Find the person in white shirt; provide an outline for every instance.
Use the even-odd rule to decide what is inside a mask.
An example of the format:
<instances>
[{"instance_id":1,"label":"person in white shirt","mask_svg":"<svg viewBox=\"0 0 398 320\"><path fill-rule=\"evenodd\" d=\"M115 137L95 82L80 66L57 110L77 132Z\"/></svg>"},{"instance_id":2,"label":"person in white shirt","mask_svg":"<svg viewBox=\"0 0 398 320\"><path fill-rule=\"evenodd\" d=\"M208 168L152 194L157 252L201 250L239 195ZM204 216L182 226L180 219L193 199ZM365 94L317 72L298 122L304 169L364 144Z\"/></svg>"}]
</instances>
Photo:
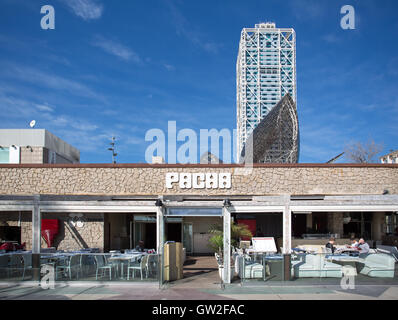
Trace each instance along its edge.
<instances>
[{"instance_id":1,"label":"person in white shirt","mask_svg":"<svg viewBox=\"0 0 398 320\"><path fill-rule=\"evenodd\" d=\"M360 254L364 253L368 253L370 248L368 244L367 244L363 238L361 238L358 243L357 249L358 248Z\"/></svg>"},{"instance_id":2,"label":"person in white shirt","mask_svg":"<svg viewBox=\"0 0 398 320\"><path fill-rule=\"evenodd\" d=\"M347 247L352 248L357 248L358 244L359 246L358 239L354 238L351 238L351 245Z\"/></svg>"}]
</instances>

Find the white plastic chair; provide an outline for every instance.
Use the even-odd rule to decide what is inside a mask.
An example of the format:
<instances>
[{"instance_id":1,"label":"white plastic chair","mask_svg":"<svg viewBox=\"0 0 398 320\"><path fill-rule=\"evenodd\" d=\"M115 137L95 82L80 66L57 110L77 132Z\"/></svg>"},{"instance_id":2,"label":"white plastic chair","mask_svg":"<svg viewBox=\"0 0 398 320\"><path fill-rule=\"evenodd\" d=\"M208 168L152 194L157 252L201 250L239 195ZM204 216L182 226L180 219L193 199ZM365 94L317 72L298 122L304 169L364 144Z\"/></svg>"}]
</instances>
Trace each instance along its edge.
<instances>
[{"instance_id":1,"label":"white plastic chair","mask_svg":"<svg viewBox=\"0 0 398 320\"><path fill-rule=\"evenodd\" d=\"M151 275L155 273L153 272L157 272L158 260L158 255L154 254L150 254L148 255L147 266L147 271L149 275Z\"/></svg>"},{"instance_id":2,"label":"white plastic chair","mask_svg":"<svg viewBox=\"0 0 398 320\"><path fill-rule=\"evenodd\" d=\"M120 261L115 260L111 260L108 258L110 258L109 256L105 256L105 260L107 265L112 265L114 266L116 270L116 274L119 274L119 269ZM122 253L120 252L115 250L115 251L111 253L111 257L118 256Z\"/></svg>"},{"instance_id":3,"label":"white plastic chair","mask_svg":"<svg viewBox=\"0 0 398 320\"><path fill-rule=\"evenodd\" d=\"M32 255L30 254L24 254L23 256L22 254L23 264L23 273L22 280L24 280L26 270L31 270L33 269L32 264Z\"/></svg>"},{"instance_id":4,"label":"white plastic chair","mask_svg":"<svg viewBox=\"0 0 398 320\"><path fill-rule=\"evenodd\" d=\"M138 270L140 271L141 279L142 281L143 279L143 272L146 271L146 278L148 277L147 260L148 262L149 255L144 255L139 263L131 263L131 261L129 261L128 270L127 280L129 280L130 272L131 269L133 273L133 279L135 276L135 271Z\"/></svg>"},{"instance_id":5,"label":"white plastic chair","mask_svg":"<svg viewBox=\"0 0 398 320\"><path fill-rule=\"evenodd\" d=\"M8 264L9 256L7 255L0 255L0 270L1 274L9 273L8 272Z\"/></svg>"},{"instance_id":6,"label":"white plastic chair","mask_svg":"<svg viewBox=\"0 0 398 320\"><path fill-rule=\"evenodd\" d=\"M69 278L70 279L72 279L72 270L77 270L76 275L77 280L79 277L79 273L81 272L80 267L80 256L82 255L74 255L70 257L69 262L65 265L60 265L56 266L56 278L57 280L59 270L66 272L68 272Z\"/></svg>"},{"instance_id":7,"label":"white plastic chair","mask_svg":"<svg viewBox=\"0 0 398 320\"><path fill-rule=\"evenodd\" d=\"M98 280L98 274L100 270L101 272L101 277L105 276L104 275L104 273L107 269L109 272L109 279L112 280L112 270L115 269L115 265L113 264L107 264L107 259L106 261L105 255L96 255L95 257L97 269L96 272L96 280Z\"/></svg>"},{"instance_id":8,"label":"white plastic chair","mask_svg":"<svg viewBox=\"0 0 398 320\"><path fill-rule=\"evenodd\" d=\"M22 256L21 254L11 254L10 256L10 260L8 273L10 276L10 272L12 275L16 272L19 274L23 267Z\"/></svg>"}]
</instances>

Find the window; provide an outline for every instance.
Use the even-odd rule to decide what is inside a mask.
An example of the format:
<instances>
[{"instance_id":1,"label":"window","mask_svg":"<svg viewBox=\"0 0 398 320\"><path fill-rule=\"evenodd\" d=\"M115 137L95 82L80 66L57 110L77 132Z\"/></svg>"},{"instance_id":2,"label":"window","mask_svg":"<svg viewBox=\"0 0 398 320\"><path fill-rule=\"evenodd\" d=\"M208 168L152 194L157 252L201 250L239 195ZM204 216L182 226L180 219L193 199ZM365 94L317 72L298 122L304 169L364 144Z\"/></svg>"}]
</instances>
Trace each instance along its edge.
<instances>
[{"instance_id":1,"label":"window","mask_svg":"<svg viewBox=\"0 0 398 320\"><path fill-rule=\"evenodd\" d=\"M397 214L395 213L386 214L385 218L386 226L386 233L389 234L394 234L396 229L398 225L398 221Z\"/></svg>"},{"instance_id":2,"label":"window","mask_svg":"<svg viewBox=\"0 0 398 320\"><path fill-rule=\"evenodd\" d=\"M261 68L260 69L260 73L263 74L278 74L278 70L277 68L267 67L269 68L263 67Z\"/></svg>"},{"instance_id":3,"label":"window","mask_svg":"<svg viewBox=\"0 0 398 320\"><path fill-rule=\"evenodd\" d=\"M8 164L9 162L9 148L7 147L0 147L0 163L4 164Z\"/></svg>"}]
</instances>

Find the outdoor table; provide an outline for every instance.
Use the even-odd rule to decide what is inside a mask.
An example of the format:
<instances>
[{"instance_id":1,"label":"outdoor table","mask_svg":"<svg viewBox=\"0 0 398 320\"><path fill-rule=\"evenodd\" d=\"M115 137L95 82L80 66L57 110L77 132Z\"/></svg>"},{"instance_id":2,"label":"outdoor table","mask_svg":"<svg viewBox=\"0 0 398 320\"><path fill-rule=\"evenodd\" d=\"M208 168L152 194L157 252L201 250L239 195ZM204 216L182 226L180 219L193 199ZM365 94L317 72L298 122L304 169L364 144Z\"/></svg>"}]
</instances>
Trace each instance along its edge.
<instances>
[{"instance_id":1,"label":"outdoor table","mask_svg":"<svg viewBox=\"0 0 398 320\"><path fill-rule=\"evenodd\" d=\"M335 250L335 253L339 254L350 253L348 254L352 253L356 253L360 254L359 253L358 249L354 248L339 248Z\"/></svg>"},{"instance_id":2,"label":"outdoor table","mask_svg":"<svg viewBox=\"0 0 398 320\"><path fill-rule=\"evenodd\" d=\"M119 261L121 264L121 279L124 279L124 264L129 262L130 261L135 261L137 260L144 255L148 254L144 252L136 252L138 253L120 254L114 255L109 258L108 260L113 261Z\"/></svg>"},{"instance_id":3,"label":"outdoor table","mask_svg":"<svg viewBox=\"0 0 398 320\"><path fill-rule=\"evenodd\" d=\"M62 265L67 264L67 261L73 256L77 254L71 253L50 253L52 254L41 255L40 260L45 264L58 265L56 264ZM62 262L62 263L59 262L63 261Z\"/></svg>"},{"instance_id":4,"label":"outdoor table","mask_svg":"<svg viewBox=\"0 0 398 320\"><path fill-rule=\"evenodd\" d=\"M350 256L346 254L341 254L337 255L329 255L325 256L325 259L331 262L335 262L344 266L348 266L352 267L353 272L354 273L350 275L357 275L356 264L356 263L361 262L364 260L362 258Z\"/></svg>"},{"instance_id":5,"label":"outdoor table","mask_svg":"<svg viewBox=\"0 0 398 320\"><path fill-rule=\"evenodd\" d=\"M263 257L262 262L264 270L263 275L263 279L265 282L266 278L266 264L269 265L270 269L270 276L272 275L276 277L276 280L282 280L282 273L283 257L280 255L265 255L264 253Z\"/></svg>"}]
</instances>

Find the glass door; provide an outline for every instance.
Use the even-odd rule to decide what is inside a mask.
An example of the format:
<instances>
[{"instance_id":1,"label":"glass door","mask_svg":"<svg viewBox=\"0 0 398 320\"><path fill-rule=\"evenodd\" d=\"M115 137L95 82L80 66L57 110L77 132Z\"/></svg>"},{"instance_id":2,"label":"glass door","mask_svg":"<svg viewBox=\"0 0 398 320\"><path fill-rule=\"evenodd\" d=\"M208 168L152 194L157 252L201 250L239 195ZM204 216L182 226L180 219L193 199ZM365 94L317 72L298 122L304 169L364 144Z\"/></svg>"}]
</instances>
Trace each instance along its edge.
<instances>
[{"instance_id":1,"label":"glass door","mask_svg":"<svg viewBox=\"0 0 398 320\"><path fill-rule=\"evenodd\" d=\"M192 223L183 223L183 245L186 249L186 253L188 254L193 252L193 227Z\"/></svg>"},{"instance_id":2,"label":"glass door","mask_svg":"<svg viewBox=\"0 0 398 320\"><path fill-rule=\"evenodd\" d=\"M143 239L143 234L144 224L140 222L134 222L133 225L133 234L132 249L136 247L138 245L139 241Z\"/></svg>"}]
</instances>

